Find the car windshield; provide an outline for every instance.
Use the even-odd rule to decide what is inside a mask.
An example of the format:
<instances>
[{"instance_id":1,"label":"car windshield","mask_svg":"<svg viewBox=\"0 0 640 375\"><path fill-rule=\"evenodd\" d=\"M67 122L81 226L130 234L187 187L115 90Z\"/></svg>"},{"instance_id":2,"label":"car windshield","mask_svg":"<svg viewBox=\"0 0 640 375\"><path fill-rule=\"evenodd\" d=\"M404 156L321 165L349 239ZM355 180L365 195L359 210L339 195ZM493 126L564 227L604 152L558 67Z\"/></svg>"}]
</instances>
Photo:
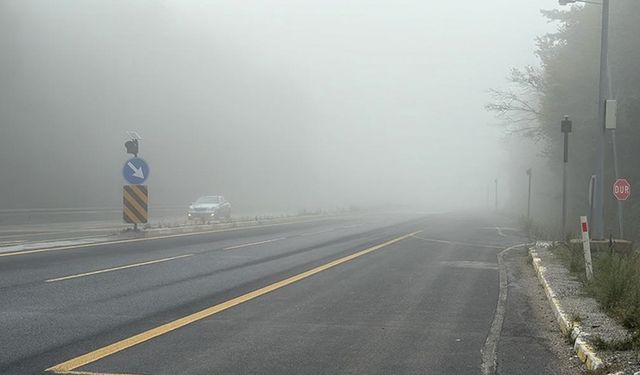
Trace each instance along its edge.
<instances>
[{"instance_id":1,"label":"car windshield","mask_svg":"<svg viewBox=\"0 0 640 375\"><path fill-rule=\"evenodd\" d=\"M219 196L205 196L207 197L202 197L198 198L195 203L202 204L213 204L220 203L220 201L221 201Z\"/></svg>"}]
</instances>

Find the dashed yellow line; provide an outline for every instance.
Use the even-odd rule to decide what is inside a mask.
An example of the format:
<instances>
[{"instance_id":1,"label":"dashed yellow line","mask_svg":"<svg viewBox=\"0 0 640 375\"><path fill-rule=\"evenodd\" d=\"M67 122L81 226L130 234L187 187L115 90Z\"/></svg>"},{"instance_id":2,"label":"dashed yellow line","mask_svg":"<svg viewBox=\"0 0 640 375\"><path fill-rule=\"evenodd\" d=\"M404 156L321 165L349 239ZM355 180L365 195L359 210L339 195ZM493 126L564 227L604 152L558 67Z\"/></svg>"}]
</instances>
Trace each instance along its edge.
<instances>
[{"instance_id":1,"label":"dashed yellow line","mask_svg":"<svg viewBox=\"0 0 640 375\"><path fill-rule=\"evenodd\" d=\"M418 231L388 241L333 261L296 275L208 308L122 340L77 357L51 367L46 370L57 373L74 370L149 340L233 307L316 274L359 257L403 240L422 231Z\"/></svg>"},{"instance_id":2,"label":"dashed yellow line","mask_svg":"<svg viewBox=\"0 0 640 375\"><path fill-rule=\"evenodd\" d=\"M132 264L122 266L99 270L83 273L50 279L44 281L48 283L61 281L83 277L105 273L137 267L158 263L165 262L172 260L193 256L193 254L186 254L183 255L165 258L155 260Z\"/></svg>"}]
</instances>

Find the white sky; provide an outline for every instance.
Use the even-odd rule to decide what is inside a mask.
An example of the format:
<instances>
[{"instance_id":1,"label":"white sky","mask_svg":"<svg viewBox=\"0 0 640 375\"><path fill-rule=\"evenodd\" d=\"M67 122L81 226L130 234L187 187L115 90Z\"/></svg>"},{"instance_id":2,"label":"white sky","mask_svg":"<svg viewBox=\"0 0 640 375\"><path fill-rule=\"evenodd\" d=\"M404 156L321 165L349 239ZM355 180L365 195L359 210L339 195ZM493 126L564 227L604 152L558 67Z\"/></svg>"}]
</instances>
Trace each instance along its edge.
<instances>
[{"instance_id":1,"label":"white sky","mask_svg":"<svg viewBox=\"0 0 640 375\"><path fill-rule=\"evenodd\" d=\"M0 69L8 73L0 78L0 120L7 124L6 148L0 147L0 161L11 176L0 184L0 190L13 192L13 198L0 205L67 206L71 204L117 205L122 182L118 172L124 155L121 145L125 130L134 129L144 135L144 155L152 164L154 198L161 202L188 202L198 194L222 193L253 208L268 199L276 207L288 203L296 208L378 202L455 202L484 204L488 184L503 171L506 154L501 150L499 122L484 110L488 89L504 86L509 69L535 63L535 37L554 29L541 15L539 10L556 8L556 0L410 1L265 0L65 1L54 2L8 0L0 5L0 44L7 53L0 57ZM72 189L79 171L95 186L79 194ZM20 143L29 158L20 158L7 147ZM82 139L68 148L69 139ZM59 165L73 165L73 169L59 169Z\"/></svg>"},{"instance_id":2,"label":"white sky","mask_svg":"<svg viewBox=\"0 0 640 375\"><path fill-rule=\"evenodd\" d=\"M498 122L482 108L488 100L487 89L503 86L510 68L537 63L533 53L535 37L553 29L540 14L539 10L556 8L556 0L366 1L309 0L283 1L224 1L195 3L181 0L167 3L168 13L178 28L207 34L260 69L271 72L296 85L311 110L320 173L330 179L339 179L358 188L352 194L357 195L363 184L380 186L380 175L402 184L421 184L431 186L425 193L446 198L454 185L463 194L485 197L487 183L500 174L501 160L505 155L499 148L500 130L494 125ZM389 194L398 194L398 189L390 189Z\"/></svg>"}]
</instances>

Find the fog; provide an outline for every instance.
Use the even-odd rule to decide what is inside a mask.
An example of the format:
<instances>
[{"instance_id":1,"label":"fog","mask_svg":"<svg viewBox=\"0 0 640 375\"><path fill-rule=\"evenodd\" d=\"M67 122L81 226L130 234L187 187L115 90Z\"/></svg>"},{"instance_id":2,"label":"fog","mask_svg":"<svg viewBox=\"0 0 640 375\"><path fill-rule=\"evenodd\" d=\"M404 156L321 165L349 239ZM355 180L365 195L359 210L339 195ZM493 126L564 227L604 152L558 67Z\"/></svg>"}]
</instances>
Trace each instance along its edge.
<instances>
[{"instance_id":1,"label":"fog","mask_svg":"<svg viewBox=\"0 0 640 375\"><path fill-rule=\"evenodd\" d=\"M123 146L129 129L142 135L140 154L151 166L149 189L152 205L186 205L200 195L222 193L241 211L279 211L387 204L413 204L431 208L486 207L494 179L506 177L508 166L502 131L493 115L484 111L488 89L501 86L510 67L537 63L533 51L535 36L551 30L538 11L556 7L555 0L365 1L299 0L248 1L0 1L0 208L61 207L117 207L121 204L122 166L128 157Z\"/></svg>"}]
</instances>

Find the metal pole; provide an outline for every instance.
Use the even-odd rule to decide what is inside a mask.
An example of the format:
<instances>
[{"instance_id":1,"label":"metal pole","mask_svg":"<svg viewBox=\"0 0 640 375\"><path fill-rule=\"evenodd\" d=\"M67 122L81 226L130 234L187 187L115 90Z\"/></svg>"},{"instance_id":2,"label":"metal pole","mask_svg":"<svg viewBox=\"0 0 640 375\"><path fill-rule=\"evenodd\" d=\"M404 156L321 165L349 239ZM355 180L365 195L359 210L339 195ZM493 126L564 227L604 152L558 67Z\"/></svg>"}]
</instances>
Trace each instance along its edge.
<instances>
[{"instance_id":1,"label":"metal pole","mask_svg":"<svg viewBox=\"0 0 640 375\"><path fill-rule=\"evenodd\" d=\"M572 121L570 121L568 116L564 116L564 118L561 122L561 131L564 136L563 170L562 195L562 220L561 224L562 232L561 234L563 241L566 237L567 205L567 176L568 154L568 135L572 130Z\"/></svg>"},{"instance_id":2,"label":"metal pole","mask_svg":"<svg viewBox=\"0 0 640 375\"><path fill-rule=\"evenodd\" d=\"M495 209L497 212L498 208L498 179L495 179Z\"/></svg>"},{"instance_id":3,"label":"metal pole","mask_svg":"<svg viewBox=\"0 0 640 375\"><path fill-rule=\"evenodd\" d=\"M562 240L566 239L566 232L567 210L567 175L568 153L568 134L566 131L564 134L564 154L563 171L562 194Z\"/></svg>"},{"instance_id":4,"label":"metal pole","mask_svg":"<svg viewBox=\"0 0 640 375\"><path fill-rule=\"evenodd\" d=\"M592 235L594 239L604 239L604 162L605 140L605 105L607 85L608 38L609 18L609 8L610 0L602 0L602 22L601 43L600 66L598 116L597 129L599 135L597 139L596 172L597 177L595 185L594 202L593 232Z\"/></svg>"},{"instance_id":5,"label":"metal pole","mask_svg":"<svg viewBox=\"0 0 640 375\"><path fill-rule=\"evenodd\" d=\"M527 214L527 219L530 220L531 216L531 192L532 174L532 170L530 167L527 171L528 177L528 195Z\"/></svg>"},{"instance_id":6,"label":"metal pole","mask_svg":"<svg viewBox=\"0 0 640 375\"><path fill-rule=\"evenodd\" d=\"M611 129L612 142L613 148L614 167L614 171L616 179L620 178L618 167L617 147L616 142L616 133L615 129ZM625 238L624 237L623 222L623 205L621 200L617 200L618 215L619 233L621 239Z\"/></svg>"}]
</instances>

